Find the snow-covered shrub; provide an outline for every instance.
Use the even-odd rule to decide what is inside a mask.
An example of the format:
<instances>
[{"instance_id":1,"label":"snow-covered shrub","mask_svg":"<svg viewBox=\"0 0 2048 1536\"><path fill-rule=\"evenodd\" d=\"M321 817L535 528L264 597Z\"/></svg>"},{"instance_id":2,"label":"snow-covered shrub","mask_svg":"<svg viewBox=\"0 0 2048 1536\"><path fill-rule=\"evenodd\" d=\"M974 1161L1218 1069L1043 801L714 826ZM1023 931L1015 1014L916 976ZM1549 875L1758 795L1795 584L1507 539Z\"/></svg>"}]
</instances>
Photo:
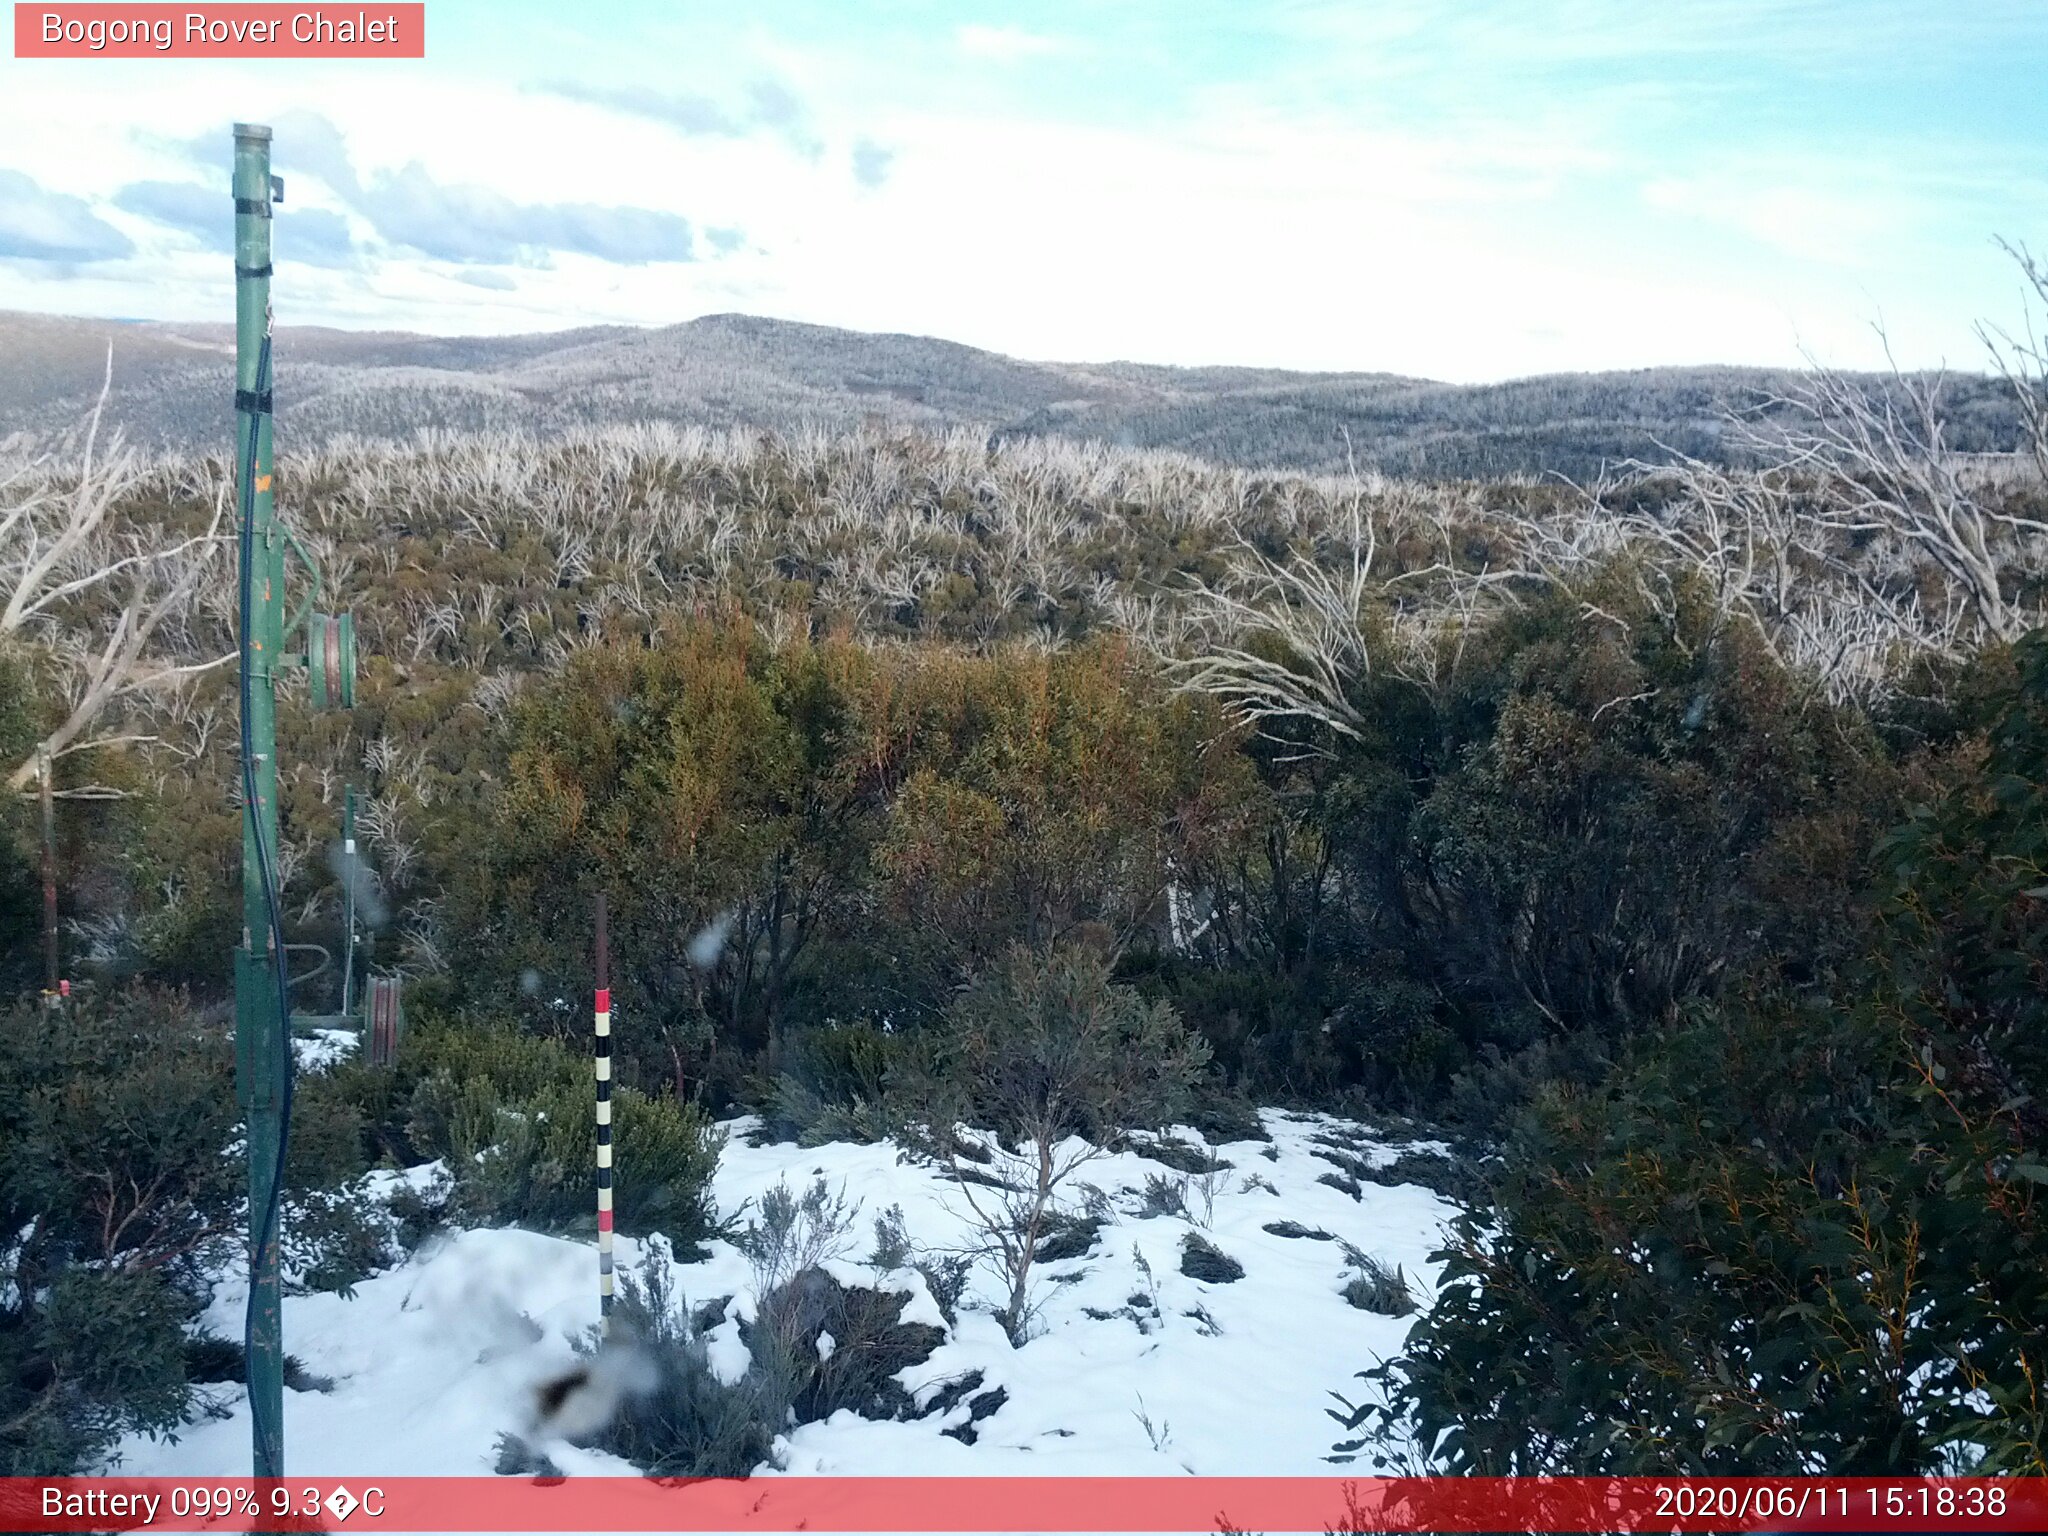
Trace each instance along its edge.
<instances>
[{"instance_id":1,"label":"snow-covered shrub","mask_svg":"<svg viewBox=\"0 0 2048 1536\"><path fill-rule=\"evenodd\" d=\"M1037 1263L1057 1262L1083 1257L1093 1249L1106 1220L1104 1216L1058 1211L1050 1223L1046 1234L1039 1243L1035 1257Z\"/></svg>"},{"instance_id":2,"label":"snow-covered shrub","mask_svg":"<svg viewBox=\"0 0 2048 1536\"><path fill-rule=\"evenodd\" d=\"M654 1255L636 1272L624 1273L606 1349L631 1353L633 1389L623 1394L616 1413L594 1442L657 1476L744 1476L773 1457L775 1439L788 1425L826 1419L843 1409L882 1419L914 1416L918 1407L895 1375L926 1360L945 1338L943 1328L901 1321L910 1293L843 1285L820 1267L803 1267L760 1296L740 1332L749 1352L749 1364L736 1381L722 1379L710 1365L704 1322L675 1289L666 1257Z\"/></svg>"},{"instance_id":3,"label":"snow-covered shrub","mask_svg":"<svg viewBox=\"0 0 2048 1536\"><path fill-rule=\"evenodd\" d=\"M612 1322L617 1347L638 1352L647 1368L646 1390L629 1394L593 1443L636 1464L650 1475L672 1477L744 1477L770 1458L775 1440L786 1424L789 1400L783 1385L752 1369L729 1385L712 1368L706 1341L694 1324L687 1300L674 1290L666 1258L656 1254L638 1272L623 1272Z\"/></svg>"},{"instance_id":4,"label":"snow-covered shrub","mask_svg":"<svg viewBox=\"0 0 2048 1536\"><path fill-rule=\"evenodd\" d=\"M1147 1172L1144 1189L1140 1194L1137 1214L1142 1218L1185 1215L1188 1190L1187 1175L1171 1176Z\"/></svg>"},{"instance_id":5,"label":"snow-covered shrub","mask_svg":"<svg viewBox=\"0 0 2048 1536\"><path fill-rule=\"evenodd\" d=\"M908 1292L844 1285L820 1268L806 1268L760 1300L753 1321L741 1331L753 1354L755 1368L782 1384L797 1423L824 1420L842 1408L877 1419L909 1417L916 1411L912 1397L894 1378L898 1372L925 1361L944 1340L946 1330L929 1324L903 1322L900 1317L911 1298Z\"/></svg>"},{"instance_id":6,"label":"snow-covered shrub","mask_svg":"<svg viewBox=\"0 0 2048 1536\"><path fill-rule=\"evenodd\" d=\"M1240 1092L1233 1091L1212 1081L1197 1093L1184 1113L1185 1122L1198 1131L1213 1145L1237 1141L1271 1142L1272 1137L1260 1119L1255 1101Z\"/></svg>"},{"instance_id":7,"label":"snow-covered shrub","mask_svg":"<svg viewBox=\"0 0 2048 1536\"><path fill-rule=\"evenodd\" d=\"M869 1266L885 1273L905 1267L910 1263L913 1251L912 1241L906 1229L904 1214L899 1204L892 1204L886 1211L874 1218L875 1245L867 1261Z\"/></svg>"},{"instance_id":8,"label":"snow-covered shrub","mask_svg":"<svg viewBox=\"0 0 2048 1536\"><path fill-rule=\"evenodd\" d=\"M790 1283L797 1275L844 1256L851 1246L850 1232L859 1212L859 1201L847 1205L843 1188L835 1194L820 1176L799 1196L793 1193L783 1178L761 1196L757 1215L732 1240L747 1258L753 1273L756 1294L764 1297Z\"/></svg>"},{"instance_id":9,"label":"snow-covered shrub","mask_svg":"<svg viewBox=\"0 0 2048 1536\"><path fill-rule=\"evenodd\" d=\"M382 1204L362 1179L339 1187L287 1192L280 1251L288 1285L293 1288L347 1293L364 1278L398 1258L395 1232Z\"/></svg>"},{"instance_id":10,"label":"snow-covered shrub","mask_svg":"<svg viewBox=\"0 0 2048 1536\"><path fill-rule=\"evenodd\" d=\"M954 1253L930 1253L916 1260L914 1266L925 1281L942 1316L949 1325L957 1324L960 1304L965 1295L973 1264L972 1256Z\"/></svg>"},{"instance_id":11,"label":"snow-covered shrub","mask_svg":"<svg viewBox=\"0 0 2048 1536\"><path fill-rule=\"evenodd\" d=\"M347 1099L348 1085L323 1072L299 1074L295 1088L286 1165L287 1208L282 1228L284 1270L293 1283L317 1290L345 1290L393 1258L393 1228L388 1214L369 1188L366 1119L361 1109Z\"/></svg>"},{"instance_id":12,"label":"snow-covered shrub","mask_svg":"<svg viewBox=\"0 0 2048 1536\"><path fill-rule=\"evenodd\" d=\"M1019 946L985 968L958 997L928 1054L903 1079L904 1138L913 1149L951 1169L986 1260L1008 1289L1002 1317L1014 1341L1023 1341L1030 1312L1030 1274L1041 1243L1054 1227L1065 1182L1130 1129L1157 1129L1182 1106L1207 1059L1207 1049L1183 1027L1173 1009L1112 981L1108 961L1087 949L1067 945L1042 954Z\"/></svg>"},{"instance_id":13,"label":"snow-covered shrub","mask_svg":"<svg viewBox=\"0 0 2048 1536\"><path fill-rule=\"evenodd\" d=\"M759 1199L759 1215L732 1239L748 1260L753 1275L754 1314L742 1333L753 1354L754 1368L778 1383L799 1418L826 1417L840 1405L885 1418L894 1413L874 1411L882 1402L893 1411L906 1399L885 1377L912 1361L906 1358L870 1374L870 1367L903 1351L888 1341L907 1296L844 1288L822 1268L850 1252L852 1229L860 1211L819 1177L799 1197L781 1179ZM924 1329L930 1335L919 1360L943 1337L940 1330Z\"/></svg>"},{"instance_id":14,"label":"snow-covered shrub","mask_svg":"<svg viewBox=\"0 0 2048 1536\"><path fill-rule=\"evenodd\" d=\"M1200 1147L1174 1136L1131 1138L1130 1149L1140 1156L1160 1163L1185 1175L1193 1176L1214 1172L1230 1166Z\"/></svg>"},{"instance_id":15,"label":"snow-covered shrub","mask_svg":"<svg viewBox=\"0 0 2048 1536\"><path fill-rule=\"evenodd\" d=\"M1482 1204L1487 1196L1483 1171L1473 1157L1462 1153L1444 1154L1427 1150L1404 1150L1385 1163L1374 1163L1358 1175L1361 1181L1387 1186L1413 1184L1430 1190L1457 1204L1468 1206Z\"/></svg>"},{"instance_id":16,"label":"snow-covered shrub","mask_svg":"<svg viewBox=\"0 0 2048 1536\"><path fill-rule=\"evenodd\" d=\"M441 1167L434 1177L421 1181L407 1181L394 1187L385 1201L393 1226L393 1239L402 1252L412 1252L449 1221L454 1187L452 1178Z\"/></svg>"},{"instance_id":17,"label":"snow-covered shrub","mask_svg":"<svg viewBox=\"0 0 2048 1536\"><path fill-rule=\"evenodd\" d=\"M875 1246L866 1263L882 1273L908 1267L922 1276L943 1318L949 1326L957 1322L957 1311L973 1263L969 1256L932 1250L916 1242L906 1231L901 1206L893 1205L874 1221ZM1045 1248L1041 1246L1040 1260L1049 1257Z\"/></svg>"},{"instance_id":18,"label":"snow-covered shrub","mask_svg":"<svg viewBox=\"0 0 2048 1536\"><path fill-rule=\"evenodd\" d=\"M1182 1238L1180 1268L1181 1273L1195 1279L1215 1283L1231 1283L1244 1278L1244 1266L1200 1234L1191 1232Z\"/></svg>"},{"instance_id":19,"label":"snow-covered shrub","mask_svg":"<svg viewBox=\"0 0 2048 1536\"><path fill-rule=\"evenodd\" d=\"M1346 1279L1341 1291L1345 1299L1353 1307L1391 1317L1405 1317L1417 1310L1405 1275L1399 1265L1390 1267L1375 1257L1351 1250L1347 1254L1355 1269Z\"/></svg>"}]
</instances>

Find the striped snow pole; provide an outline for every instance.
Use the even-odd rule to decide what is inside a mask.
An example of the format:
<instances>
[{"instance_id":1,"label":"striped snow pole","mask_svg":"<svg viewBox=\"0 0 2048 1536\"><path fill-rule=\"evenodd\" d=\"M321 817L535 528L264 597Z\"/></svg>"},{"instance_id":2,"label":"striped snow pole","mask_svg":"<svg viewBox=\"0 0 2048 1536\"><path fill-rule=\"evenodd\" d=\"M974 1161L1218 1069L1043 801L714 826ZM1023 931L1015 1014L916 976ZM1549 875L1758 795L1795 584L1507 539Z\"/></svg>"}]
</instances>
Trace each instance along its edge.
<instances>
[{"instance_id":1,"label":"striped snow pole","mask_svg":"<svg viewBox=\"0 0 2048 1536\"><path fill-rule=\"evenodd\" d=\"M611 1103L611 1044L606 897L600 892L596 899L596 947L595 1034L597 1247L598 1251L600 1312L604 1328L608 1329L614 1293L613 1220L613 1157Z\"/></svg>"}]
</instances>

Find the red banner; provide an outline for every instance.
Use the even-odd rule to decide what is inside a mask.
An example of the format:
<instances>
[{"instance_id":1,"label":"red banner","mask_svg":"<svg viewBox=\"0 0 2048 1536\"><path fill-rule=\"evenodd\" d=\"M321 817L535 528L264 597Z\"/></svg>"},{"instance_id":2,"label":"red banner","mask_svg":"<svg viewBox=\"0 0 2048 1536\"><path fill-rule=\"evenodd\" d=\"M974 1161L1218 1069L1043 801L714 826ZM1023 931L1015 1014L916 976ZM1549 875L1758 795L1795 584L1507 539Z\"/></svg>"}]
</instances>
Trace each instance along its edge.
<instances>
[{"instance_id":1,"label":"red banner","mask_svg":"<svg viewBox=\"0 0 2048 1536\"><path fill-rule=\"evenodd\" d=\"M376 4L366 7L259 4L14 4L14 51L17 58L344 58L420 59L425 57L424 3Z\"/></svg>"},{"instance_id":2,"label":"red banner","mask_svg":"<svg viewBox=\"0 0 2048 1536\"><path fill-rule=\"evenodd\" d=\"M2048 1532L2048 1479L1781 1478L1459 1479L1192 1477L778 1477L686 1480L372 1477L338 1479L0 1479L0 1531L349 1531L990 1532L1462 1532Z\"/></svg>"}]
</instances>

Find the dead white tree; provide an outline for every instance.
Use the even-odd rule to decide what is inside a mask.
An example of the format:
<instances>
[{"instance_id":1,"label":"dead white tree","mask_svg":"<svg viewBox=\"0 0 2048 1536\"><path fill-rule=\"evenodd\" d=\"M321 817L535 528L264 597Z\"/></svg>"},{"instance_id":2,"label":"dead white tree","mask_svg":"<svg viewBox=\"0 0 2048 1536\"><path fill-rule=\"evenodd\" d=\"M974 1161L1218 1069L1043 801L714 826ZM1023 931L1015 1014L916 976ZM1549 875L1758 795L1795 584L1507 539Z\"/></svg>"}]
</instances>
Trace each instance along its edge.
<instances>
[{"instance_id":1,"label":"dead white tree","mask_svg":"<svg viewBox=\"0 0 2048 1536\"><path fill-rule=\"evenodd\" d=\"M1227 576L1220 584L1192 583L1185 591L1174 633L1199 637L1186 654L1162 653L1160 661L1178 689L1213 696L1238 722L1262 732L1281 719L1304 722L1339 737L1359 740L1371 726L1360 691L1376 675L1428 693L1458 666L1465 640L1493 605L1513 601L1512 584L1524 578L1520 569L1460 569L1452 515L1465 509L1445 501L1441 489L1342 479L1311 488L1321 493L1313 520L1296 509L1297 526L1316 529L1311 546L1280 561L1245 543L1232 550ZM1440 558L1394 572L1375 572L1383 530L1397 544L1427 539L1444 545ZM1308 755L1330 755L1328 746L1311 743L1300 748ZM1133 631L1142 637L1162 630L1153 623ZM1296 484L1289 496L1307 496L1309 488Z\"/></svg>"},{"instance_id":2,"label":"dead white tree","mask_svg":"<svg viewBox=\"0 0 2048 1536\"><path fill-rule=\"evenodd\" d=\"M1378 530L1361 497L1353 497L1346 511L1342 551L1333 561L1298 552L1281 562L1246 544L1235 552L1229 578L1223 585L1194 584L1190 598L1218 639L1192 657L1165 659L1178 688L1215 697L1240 721L1259 730L1279 719L1306 720L1347 738L1358 739L1367 724L1352 693L1357 682L1371 676L1377 644L1367 619ZM1249 648L1257 636L1269 639L1265 653Z\"/></svg>"},{"instance_id":3,"label":"dead white tree","mask_svg":"<svg viewBox=\"0 0 2048 1536\"><path fill-rule=\"evenodd\" d=\"M150 655L152 643L165 620L189 607L218 547L226 500L224 485L218 491L207 531L161 548L134 531L110 528L110 512L143 478L136 460L115 437L100 452L100 426L111 383L111 347L102 389L87 424L81 463L75 478L59 475L46 457L25 460L0 473L0 644L27 644L68 680L69 708L63 720L8 773L7 789L18 793L58 758L83 750L145 739L138 734L99 729L119 700L176 686L183 679L234 658L179 663Z\"/></svg>"},{"instance_id":4,"label":"dead white tree","mask_svg":"<svg viewBox=\"0 0 2048 1536\"><path fill-rule=\"evenodd\" d=\"M2048 266L2024 246L2001 241L2002 246L2017 264L2030 292L2024 304L2017 334L1986 324L1978 332L1997 368L2012 390L2021 428L2020 452L2032 458L2038 480L2048 484L2048 340L2036 326L2048 322ZM2036 301L2045 308L2038 320L2033 307Z\"/></svg>"},{"instance_id":5,"label":"dead white tree","mask_svg":"<svg viewBox=\"0 0 2048 1536\"><path fill-rule=\"evenodd\" d=\"M1834 370L1816 366L1794 390L1770 403L1790 411L1787 425L1754 428L1748 441L1788 473L1809 475L1819 484L1818 518L1836 533L1891 542L1909 558L1932 566L1969 613L1972 638L2014 639L2038 620L2038 613L2007 593L2006 573L2036 563L2048 523L1973 489L1948 441L1943 374L1908 375L1893 365L1885 387L1875 390Z\"/></svg>"},{"instance_id":6,"label":"dead white tree","mask_svg":"<svg viewBox=\"0 0 2048 1536\"><path fill-rule=\"evenodd\" d=\"M1632 463L1627 470L1643 478L1674 477L1678 494L1660 512L1637 512L1619 519L1619 532L1647 544L1699 576L1720 619L1745 624L1781 659L1778 635L1812 589L1808 577L1826 557L1816 527L1795 483L1783 474L1729 470L1667 448L1673 462L1668 467ZM1604 497L1594 494L1592 516L1614 516L1600 510Z\"/></svg>"}]
</instances>

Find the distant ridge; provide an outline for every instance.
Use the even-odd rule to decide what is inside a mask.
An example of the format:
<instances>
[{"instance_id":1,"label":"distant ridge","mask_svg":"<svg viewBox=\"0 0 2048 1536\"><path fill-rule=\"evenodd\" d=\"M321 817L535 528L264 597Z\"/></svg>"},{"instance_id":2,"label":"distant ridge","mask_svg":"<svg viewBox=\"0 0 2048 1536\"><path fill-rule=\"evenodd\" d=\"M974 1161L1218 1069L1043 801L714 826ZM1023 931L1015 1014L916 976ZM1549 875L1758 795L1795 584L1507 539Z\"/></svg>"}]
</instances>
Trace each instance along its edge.
<instances>
[{"instance_id":1,"label":"distant ridge","mask_svg":"<svg viewBox=\"0 0 2048 1536\"><path fill-rule=\"evenodd\" d=\"M1707 459L1721 456L1718 413L1780 391L1796 376L1785 370L1705 367L1557 375L1466 387L1387 373L1315 373L1228 366L1182 368L1123 362L1093 365L1025 361L935 338L860 332L738 314L718 314L655 330L614 325L493 338L298 327L278 331L276 395L284 450L345 434L406 440L422 429L558 431L575 426L652 420L748 427L966 426L1000 435L1057 435L1179 450L1243 466L1329 471L1356 466L1427 478L1555 474L1583 477L1615 459L1663 457L1662 444ZM137 444L207 452L226 444L232 327L48 316L0 310L0 437L73 428L98 392L108 340L114 343L115 386L108 413ZM2016 426L1996 380L1964 376L1951 383L1952 446L1964 452L2011 448Z\"/></svg>"}]
</instances>

